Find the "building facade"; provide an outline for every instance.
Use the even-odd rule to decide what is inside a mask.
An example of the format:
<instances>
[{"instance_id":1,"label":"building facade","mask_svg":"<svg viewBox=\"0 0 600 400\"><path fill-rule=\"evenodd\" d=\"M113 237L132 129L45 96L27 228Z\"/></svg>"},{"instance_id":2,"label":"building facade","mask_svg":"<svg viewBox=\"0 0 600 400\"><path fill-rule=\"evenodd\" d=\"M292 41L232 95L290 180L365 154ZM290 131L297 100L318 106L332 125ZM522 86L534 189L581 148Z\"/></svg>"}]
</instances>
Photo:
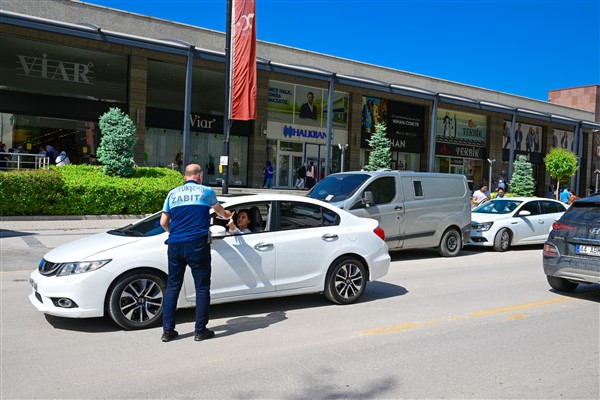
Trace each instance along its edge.
<instances>
[{"instance_id":1,"label":"building facade","mask_svg":"<svg viewBox=\"0 0 600 400\"><path fill-rule=\"evenodd\" d=\"M359 169L369 161L368 140L377 123L385 123L392 150L392 169L465 174L472 184L510 176L514 159L523 154L533 163L538 195L545 196L551 182L542 160L551 147L565 146L581 157L581 168L573 183L581 196L593 180L593 139L600 129L592 111L522 97L259 41L258 46L257 121L232 121L228 146L229 186L256 187L263 185L262 166L270 160L275 167L274 186L293 189L300 164L314 162L320 177L332 172ZM34 153L47 145L66 151L73 163L93 163L101 137L97 119L111 107L119 107L131 117L137 128L136 164L179 168L183 159L200 163L205 168L205 183L220 186L223 178L219 166L226 151L224 140L225 89L224 58L225 37L223 33L74 1L47 0L30 7L27 2L3 2L0 11L0 44L4 52L0 60L0 140L10 148L22 147L23 151ZM184 116L187 66L191 59L191 113ZM184 123L190 132L184 149Z\"/></svg>"}]
</instances>

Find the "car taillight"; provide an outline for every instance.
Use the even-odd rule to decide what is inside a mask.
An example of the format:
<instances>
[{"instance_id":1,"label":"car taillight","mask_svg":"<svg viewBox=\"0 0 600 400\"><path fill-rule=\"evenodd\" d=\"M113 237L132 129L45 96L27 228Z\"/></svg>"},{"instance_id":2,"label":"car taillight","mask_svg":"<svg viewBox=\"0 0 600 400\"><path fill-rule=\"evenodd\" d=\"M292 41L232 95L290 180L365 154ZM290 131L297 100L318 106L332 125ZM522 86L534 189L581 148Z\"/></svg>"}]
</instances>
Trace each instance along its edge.
<instances>
[{"instance_id":1,"label":"car taillight","mask_svg":"<svg viewBox=\"0 0 600 400\"><path fill-rule=\"evenodd\" d=\"M549 243L545 243L544 245L543 254L549 256L557 256L559 255L558 248L554 245Z\"/></svg>"},{"instance_id":2,"label":"car taillight","mask_svg":"<svg viewBox=\"0 0 600 400\"><path fill-rule=\"evenodd\" d=\"M552 229L556 230L571 231L575 230L577 228L574 226L570 225L557 221L555 221L552 225Z\"/></svg>"},{"instance_id":3,"label":"car taillight","mask_svg":"<svg viewBox=\"0 0 600 400\"><path fill-rule=\"evenodd\" d=\"M377 226L373 231L374 233L384 241L385 241L385 233L383 229L379 226Z\"/></svg>"}]
</instances>

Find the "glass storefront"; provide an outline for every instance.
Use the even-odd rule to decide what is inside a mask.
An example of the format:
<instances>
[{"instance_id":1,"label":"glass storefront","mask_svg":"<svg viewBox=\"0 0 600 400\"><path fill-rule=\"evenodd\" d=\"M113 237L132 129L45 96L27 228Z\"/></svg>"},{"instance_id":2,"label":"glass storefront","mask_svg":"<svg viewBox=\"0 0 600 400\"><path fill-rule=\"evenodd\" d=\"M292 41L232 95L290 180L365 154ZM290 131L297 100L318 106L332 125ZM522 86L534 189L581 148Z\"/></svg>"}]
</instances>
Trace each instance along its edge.
<instances>
[{"instance_id":1,"label":"glass storefront","mask_svg":"<svg viewBox=\"0 0 600 400\"><path fill-rule=\"evenodd\" d=\"M79 164L84 163L89 164L95 162L96 152L100 138L100 134L97 122L41 117L35 116L0 113L0 142L5 144L9 152L17 152L32 154L38 154L50 144L58 153L65 150L72 164Z\"/></svg>"},{"instance_id":2,"label":"glass storefront","mask_svg":"<svg viewBox=\"0 0 600 400\"><path fill-rule=\"evenodd\" d=\"M145 139L144 156L145 165L165 167L173 169L182 169L182 159L183 135L181 131L177 130L154 128L148 128ZM222 185L222 175L219 171L219 160L224 151L223 140L223 135L217 134L199 134L191 133L190 138L190 162L196 163L202 166L204 173L204 184L211 185ZM247 171L248 137L231 136L229 156L229 185L245 186L247 182Z\"/></svg>"}]
</instances>

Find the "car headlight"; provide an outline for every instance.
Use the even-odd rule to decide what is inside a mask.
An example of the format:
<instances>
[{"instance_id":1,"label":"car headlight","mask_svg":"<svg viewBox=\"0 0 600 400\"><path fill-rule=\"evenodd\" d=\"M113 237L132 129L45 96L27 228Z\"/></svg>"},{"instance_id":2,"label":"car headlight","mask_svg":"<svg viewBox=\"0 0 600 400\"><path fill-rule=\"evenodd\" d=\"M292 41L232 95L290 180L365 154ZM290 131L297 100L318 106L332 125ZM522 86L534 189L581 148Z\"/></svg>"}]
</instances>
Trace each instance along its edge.
<instances>
[{"instance_id":1,"label":"car headlight","mask_svg":"<svg viewBox=\"0 0 600 400\"><path fill-rule=\"evenodd\" d=\"M472 228L477 229L479 229L483 231L487 231L492 227L493 223L494 222L485 222L483 223L474 223L472 226Z\"/></svg>"},{"instance_id":2,"label":"car headlight","mask_svg":"<svg viewBox=\"0 0 600 400\"><path fill-rule=\"evenodd\" d=\"M57 276L64 276L73 274L77 274L94 271L102 267L112 260L98 260L100 261L78 262L66 263L62 263L58 271Z\"/></svg>"}]
</instances>

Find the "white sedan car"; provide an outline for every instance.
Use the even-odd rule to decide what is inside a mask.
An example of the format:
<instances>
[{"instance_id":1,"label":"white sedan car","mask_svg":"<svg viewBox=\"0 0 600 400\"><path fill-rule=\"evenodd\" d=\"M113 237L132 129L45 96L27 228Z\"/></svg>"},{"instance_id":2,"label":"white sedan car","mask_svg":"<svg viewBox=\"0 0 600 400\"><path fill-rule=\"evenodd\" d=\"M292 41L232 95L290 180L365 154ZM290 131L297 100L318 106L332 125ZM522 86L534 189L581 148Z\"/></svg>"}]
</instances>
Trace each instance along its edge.
<instances>
[{"instance_id":1,"label":"white sedan car","mask_svg":"<svg viewBox=\"0 0 600 400\"><path fill-rule=\"evenodd\" d=\"M472 211L471 238L467 245L484 246L491 246L497 251L507 251L511 245L544 244L555 220L561 217L566 210L566 206L559 201L543 198L517 197L506 197L499 199L495 199L480 205Z\"/></svg>"},{"instance_id":2,"label":"white sedan car","mask_svg":"<svg viewBox=\"0 0 600 400\"><path fill-rule=\"evenodd\" d=\"M360 218L318 200L292 195L266 194L219 198L225 208L235 212L247 209L252 219L251 233L240 235L226 235L224 226L228 221L213 217L211 304L310 293L324 293L327 298L337 304L351 304L361 297L368 281L383 277L389 271L390 259L384 233L375 220ZM160 225L158 213L125 227L94 235L57 247L46 254L30 277L32 289L29 299L38 310L51 315L74 318L99 317L107 314L124 329L141 329L159 324L162 319L162 309L167 277L167 234ZM188 267L178 304L179 308L195 306L195 293L192 275Z\"/></svg>"}]
</instances>

